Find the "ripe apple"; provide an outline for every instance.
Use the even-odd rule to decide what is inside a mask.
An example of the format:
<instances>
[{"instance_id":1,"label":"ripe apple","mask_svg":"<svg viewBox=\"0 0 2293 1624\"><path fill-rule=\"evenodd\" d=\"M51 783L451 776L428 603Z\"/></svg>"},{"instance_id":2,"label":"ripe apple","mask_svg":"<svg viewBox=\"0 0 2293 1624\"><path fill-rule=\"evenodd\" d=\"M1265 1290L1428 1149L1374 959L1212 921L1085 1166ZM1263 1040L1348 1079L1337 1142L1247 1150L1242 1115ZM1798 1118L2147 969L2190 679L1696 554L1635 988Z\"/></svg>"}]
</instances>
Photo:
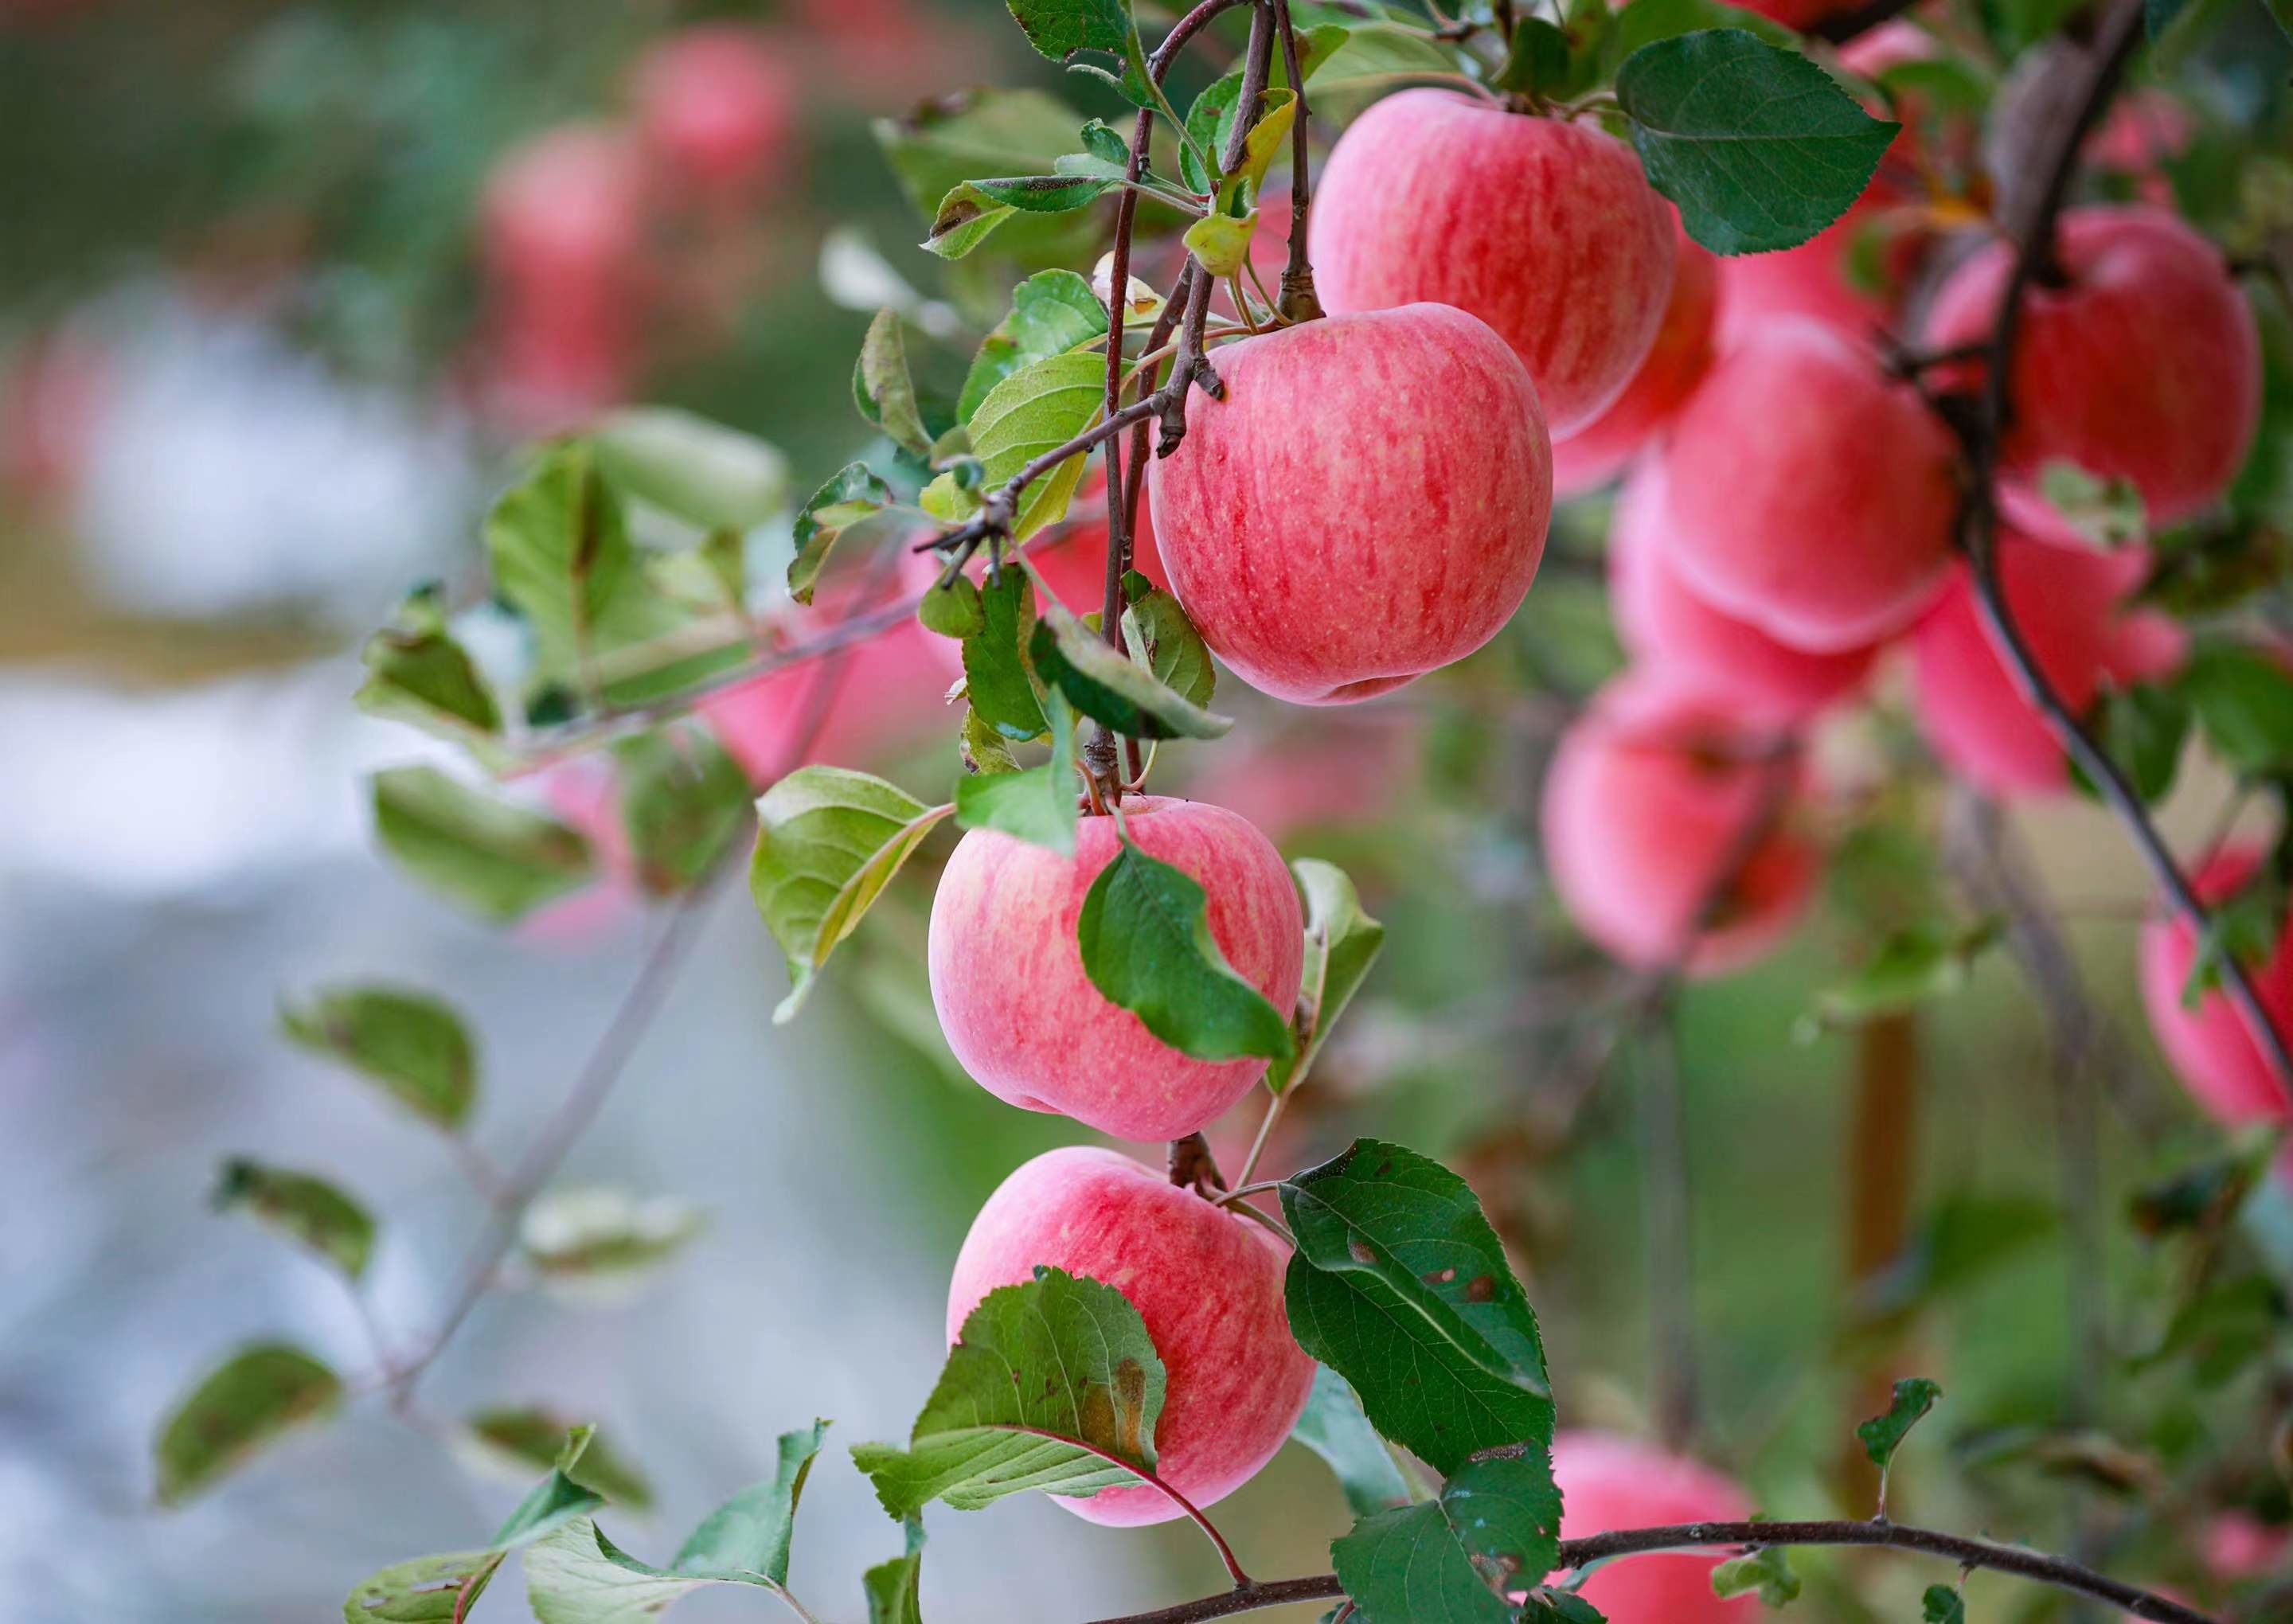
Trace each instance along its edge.
<instances>
[{"instance_id":1,"label":"ripe apple","mask_svg":"<svg viewBox=\"0 0 2293 1624\"><path fill-rule=\"evenodd\" d=\"M1561 1537L1571 1540L1619 1529L1748 1520L1753 1509L1734 1483L1698 1462L1623 1436L1586 1431L1563 1431L1553 1439L1552 1465L1563 1498ZM1584 1598L1612 1620L1643 1624L1743 1624L1758 1617L1761 1604L1752 1596L1722 1602L1713 1593L1710 1575L1723 1555L1687 1552L1632 1556L1603 1567L1581 1588Z\"/></svg>"},{"instance_id":2,"label":"ripe apple","mask_svg":"<svg viewBox=\"0 0 2293 1624\"><path fill-rule=\"evenodd\" d=\"M1674 260L1673 213L1649 185L1632 149L1589 125L1509 113L1446 90L1420 87L1385 98L1356 119L1335 144L1316 194L1309 236L1322 303L1333 312L1352 312L1428 301L1461 307L1487 321L1526 362L1555 436L1587 424L1616 399L1647 355L1663 319Z\"/></svg>"},{"instance_id":3,"label":"ripe apple","mask_svg":"<svg viewBox=\"0 0 2293 1624\"><path fill-rule=\"evenodd\" d=\"M1912 634L1914 698L1921 729L1938 755L1957 774L1993 796L2058 793L2070 786L2066 756L2045 719L2028 698L1982 618L1971 579L1962 567ZM2121 612L2131 583L2125 559L2085 549L2048 544L2009 534L1999 539L2000 577L2006 607L2050 683L2077 713L2092 704L2107 679L2128 682L2166 675L2182 663L2187 643L2176 621L2152 611Z\"/></svg>"},{"instance_id":4,"label":"ripe apple","mask_svg":"<svg viewBox=\"0 0 2293 1624\"><path fill-rule=\"evenodd\" d=\"M794 75L761 34L740 24L711 24L681 29L650 46L636 64L632 86L633 113L642 144L672 189L704 199L735 204L752 200L786 176L796 125L798 92Z\"/></svg>"},{"instance_id":5,"label":"ripe apple","mask_svg":"<svg viewBox=\"0 0 2293 1624\"><path fill-rule=\"evenodd\" d=\"M1107 1000L1085 975L1077 939L1078 918L1089 887L1119 849L1114 818L1083 818L1072 857L990 830L972 829L960 840L943 873L928 924L928 967L935 1004L950 1046L968 1073L996 1096L1028 1110L1061 1112L1119 1138L1165 1141L1197 1130L1251 1089L1266 1070L1263 1060L1197 1061L1161 1042L1134 1014ZM1206 891L1209 931L1231 968L1284 1013L1293 1006L1302 974L1302 917L1295 886L1276 848L1246 820L1210 804L1155 796L1125 799L1122 818L1133 845L1190 875Z\"/></svg>"},{"instance_id":6,"label":"ripe apple","mask_svg":"<svg viewBox=\"0 0 2293 1624\"><path fill-rule=\"evenodd\" d=\"M1239 812L1271 837L1286 844L1296 833L1342 829L1373 823L1390 814L1408 785L1421 778L1423 738L1419 719L1373 707L1332 718L1316 717L1309 725L1203 754L1187 781L1190 793Z\"/></svg>"},{"instance_id":7,"label":"ripe apple","mask_svg":"<svg viewBox=\"0 0 2293 1624\"><path fill-rule=\"evenodd\" d=\"M2293 1119L2293 1107L2270 1061L2252 1038L2228 993L2217 987L2206 992L2194 1008L2184 1006L2183 994L2196 959L2197 936L2185 921L2163 904L2141 932L2140 965L2143 995L2153 1034L2193 1098L2209 1115L2228 1125ZM2269 1020L2278 1031L2293 1037L2293 922L2289 922L2266 963L2248 972ZM2227 846L2192 877L2198 897L2209 906L2223 902L2241 889L2264 858L2258 847L2242 844Z\"/></svg>"},{"instance_id":8,"label":"ripe apple","mask_svg":"<svg viewBox=\"0 0 2293 1624\"><path fill-rule=\"evenodd\" d=\"M952 1344L965 1319L991 1289L1031 1281L1037 1266L1055 1267L1113 1286L1138 1310L1165 1366L1168 1386L1155 1436L1157 1475L1199 1508L1217 1501L1254 1475L1280 1448L1307 1402L1316 1367L1290 1334L1284 1302L1284 1260L1280 1243L1268 1232L1114 1151L1081 1146L1053 1150L1021 1166L992 1195L971 1225L954 1267L945 1327ZM1056 1502L1089 1521L1113 1527L1153 1523L1184 1515L1167 1496L1150 1485L1135 1483Z\"/></svg>"},{"instance_id":9,"label":"ripe apple","mask_svg":"<svg viewBox=\"0 0 2293 1624\"><path fill-rule=\"evenodd\" d=\"M1718 974L1744 966L1771 950L1790 930L1809 895L1816 870L1815 853L1791 827L1790 813L1803 770L1787 739L1672 687L1652 673L1630 673L1610 683L1563 736L1545 781L1542 811L1544 852L1553 886L1573 920L1600 947L1624 963L1646 969L1681 966L1695 975Z\"/></svg>"},{"instance_id":10,"label":"ripe apple","mask_svg":"<svg viewBox=\"0 0 2293 1624\"><path fill-rule=\"evenodd\" d=\"M1688 238L1679 231L1674 274L1662 323L1649 354L1620 395L1592 422L1554 442L1553 461L1555 494L1565 498L1608 484L1691 394L1712 362L1720 300L1721 261Z\"/></svg>"},{"instance_id":11,"label":"ripe apple","mask_svg":"<svg viewBox=\"0 0 2293 1624\"><path fill-rule=\"evenodd\" d=\"M486 186L482 211L487 263L495 279L522 300L553 305L561 296L588 300L601 286L613 292L640 258L643 241L642 169L632 143L623 133L603 125L573 124L556 126L513 149L497 166Z\"/></svg>"},{"instance_id":12,"label":"ripe apple","mask_svg":"<svg viewBox=\"0 0 2293 1624\"><path fill-rule=\"evenodd\" d=\"M1816 321L1780 318L1755 328L1722 358L1673 420L1665 448L1665 506L1673 544L1667 555L1683 582L1712 605L1794 648L1830 654L1865 647L1908 626L1941 588L1950 560L1957 495L1952 438L1908 385L1889 379L1868 348Z\"/></svg>"},{"instance_id":13,"label":"ripe apple","mask_svg":"<svg viewBox=\"0 0 2293 1624\"><path fill-rule=\"evenodd\" d=\"M1659 673L1666 684L1700 695L1764 723L1790 727L1851 696L1861 688L1877 655L1876 646L1829 654L1807 652L1779 643L1759 628L1713 608L1681 582L1670 556L1672 539L1664 488L1666 476L1661 457L1648 457L1636 465L1616 503L1608 540L1610 603L1621 641L1638 665Z\"/></svg>"},{"instance_id":14,"label":"ripe apple","mask_svg":"<svg viewBox=\"0 0 2293 1624\"><path fill-rule=\"evenodd\" d=\"M1415 304L1328 319L1244 340L1213 352L1228 398L1193 397L1183 444L1149 473L1155 529L1171 587L1211 648L1244 679L1267 693L1304 704L1345 703L1387 691L1478 650L1499 631L1524 599L1542 556L1551 508L1551 448L1535 389L1514 352L1479 319L1446 305Z\"/></svg>"},{"instance_id":15,"label":"ripe apple","mask_svg":"<svg viewBox=\"0 0 2293 1624\"><path fill-rule=\"evenodd\" d=\"M1860 341L1891 319L1893 300L1857 283L1849 268L1858 238L1899 202L1899 189L1884 175L1876 178L1841 217L1805 243L1777 252L1729 257L1719 263L1721 346L1724 348L1777 318L1795 316L1819 320ZM1914 256L1900 251L1882 258L1891 283L1908 267L1897 263Z\"/></svg>"},{"instance_id":16,"label":"ripe apple","mask_svg":"<svg viewBox=\"0 0 2293 1624\"><path fill-rule=\"evenodd\" d=\"M2055 251L2063 280L2030 288L2014 360L2005 462L2027 504L2046 465L2067 461L2100 478L2127 480L2140 493L2153 527L2188 520L2222 495L2241 465L2260 421L2261 356L2256 319L2217 249L2167 210L2136 205L2078 206L2062 216ZM1987 337L2011 272L2013 250L2002 242L1985 243L1956 269L1937 294L1926 324L1930 344L1940 351Z\"/></svg>"}]
</instances>

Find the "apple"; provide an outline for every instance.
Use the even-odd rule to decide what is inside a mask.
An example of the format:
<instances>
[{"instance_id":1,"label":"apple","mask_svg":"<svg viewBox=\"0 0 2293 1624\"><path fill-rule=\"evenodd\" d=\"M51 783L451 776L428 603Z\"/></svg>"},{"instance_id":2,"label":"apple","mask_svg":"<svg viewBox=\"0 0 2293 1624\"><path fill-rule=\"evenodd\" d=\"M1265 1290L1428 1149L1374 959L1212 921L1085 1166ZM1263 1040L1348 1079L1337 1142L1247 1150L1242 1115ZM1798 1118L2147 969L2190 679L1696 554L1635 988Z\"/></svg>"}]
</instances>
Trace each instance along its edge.
<instances>
[{"instance_id":1,"label":"apple","mask_svg":"<svg viewBox=\"0 0 2293 1624\"><path fill-rule=\"evenodd\" d=\"M1316 321L1241 341L1212 352L1227 398L1192 397L1183 444L1149 472L1154 524L1171 587L1211 648L1252 686L1300 704L1340 704L1385 692L1476 650L1499 631L1524 599L1542 556L1551 510L1551 449L1535 389L1519 359L1483 321L1447 305L1414 304Z\"/></svg>"},{"instance_id":2,"label":"apple","mask_svg":"<svg viewBox=\"0 0 2293 1624\"><path fill-rule=\"evenodd\" d=\"M1608 540L1610 602L1622 643L1638 665L1661 673L1665 683L1780 728L1796 725L1861 690L1877 654L1876 646L1828 654L1806 652L1780 643L1755 626L1714 609L1681 582L1670 557L1672 542L1661 458L1643 458L1629 476L1616 506Z\"/></svg>"},{"instance_id":3,"label":"apple","mask_svg":"<svg viewBox=\"0 0 2293 1624\"><path fill-rule=\"evenodd\" d=\"M1620 1435L1586 1431L1564 1431L1555 1435L1552 1454L1555 1477L1563 1495L1561 1538L1570 1540L1622 1529L1750 1519L1752 1507L1734 1483L1701 1463ZM1736 1624L1757 1619L1761 1605L1754 1596L1722 1601L1712 1593L1711 1573L1724 1556L1706 1553L1681 1552L1634 1555L1604 1566L1584 1584L1580 1595L1618 1624Z\"/></svg>"},{"instance_id":4,"label":"apple","mask_svg":"<svg viewBox=\"0 0 2293 1624\"><path fill-rule=\"evenodd\" d=\"M927 962L935 1005L952 1050L972 1077L1001 1099L1029 1110L1057 1111L1119 1138L1168 1141L1197 1130L1252 1089L1266 1069L1264 1060L1197 1061L1163 1043L1134 1014L1107 1000L1085 975L1077 939L1077 921L1089 887L1119 849L1114 819L1099 815L1081 820L1073 857L985 828L967 832L944 868L931 911ZM1190 875L1206 892L1209 932L1232 969L1285 1014L1293 1007L1302 973L1302 914L1294 885L1276 849L1245 819L1211 804L1160 797L1126 797L1122 818L1131 844Z\"/></svg>"},{"instance_id":5,"label":"apple","mask_svg":"<svg viewBox=\"0 0 2293 1624\"><path fill-rule=\"evenodd\" d=\"M1791 647L1827 654L1864 648L1907 627L1941 589L1949 564L1957 499L1952 438L1910 387L1888 377L1869 349L1819 322L1777 318L1748 334L1718 361L1674 419L1665 445L1665 509L1673 545L1666 554L1682 581L1714 607Z\"/></svg>"},{"instance_id":6,"label":"apple","mask_svg":"<svg viewBox=\"0 0 2293 1624\"><path fill-rule=\"evenodd\" d=\"M586 304L602 291L616 293L641 256L644 232L642 168L634 147L624 133L600 125L571 124L553 127L514 149L498 162L486 185L482 213L487 263L497 283L523 301L550 307L566 300Z\"/></svg>"},{"instance_id":7,"label":"apple","mask_svg":"<svg viewBox=\"0 0 2293 1624\"><path fill-rule=\"evenodd\" d=\"M701 198L735 204L752 200L787 176L798 117L798 90L794 76L760 33L740 24L700 25L680 30L651 45L636 66L632 87L633 114L640 140L654 165L675 190Z\"/></svg>"},{"instance_id":8,"label":"apple","mask_svg":"<svg viewBox=\"0 0 2293 1624\"><path fill-rule=\"evenodd\" d=\"M2102 479L2127 481L2142 495L2151 526L2165 527L2192 517L2222 495L2245 459L2259 423L2262 368L2257 326L2219 250L2165 209L2135 205L2081 206L2063 213L2056 239L2061 281L2030 288L2010 386L2012 413L2004 444L2005 465L2022 502L2036 501L2036 484L2047 465L2067 461ZM1925 327L1930 346L1941 351L1987 338L2012 270L2013 250L1995 240L1980 247L1955 270L1936 295Z\"/></svg>"},{"instance_id":9,"label":"apple","mask_svg":"<svg viewBox=\"0 0 2293 1624\"><path fill-rule=\"evenodd\" d=\"M1671 294L1654 344L1624 391L1601 414L1575 432L1557 440L1552 452L1556 496L1576 496L1609 483L1691 394L1712 362L1720 300L1721 261L1680 231Z\"/></svg>"},{"instance_id":10,"label":"apple","mask_svg":"<svg viewBox=\"0 0 2293 1624\"><path fill-rule=\"evenodd\" d=\"M1336 314L1436 301L1479 316L1520 354L1535 383L1554 435L1567 435L1591 422L1621 393L1657 339L1675 262L1673 213L1647 182L1633 149L1589 124L1511 113L1442 89L1415 88L1385 98L1354 121L1333 147L1315 197L1309 238L1322 303Z\"/></svg>"},{"instance_id":11,"label":"apple","mask_svg":"<svg viewBox=\"0 0 2293 1624\"><path fill-rule=\"evenodd\" d=\"M1851 272L1851 257L1863 231L1884 229L1880 218L1900 203L1899 189L1884 175L1876 178L1838 219L1806 242L1788 250L1728 257L1719 263L1720 342L1723 350L1778 317L1797 316L1821 321L1859 340L1890 321L1893 300L1859 284ZM1882 258L1891 283L1907 268L1896 263L1906 256L1899 252Z\"/></svg>"},{"instance_id":12,"label":"apple","mask_svg":"<svg viewBox=\"0 0 2293 1624\"><path fill-rule=\"evenodd\" d=\"M1373 708L1333 719L1317 718L1309 726L1204 753L1187 781L1191 794L1237 812L1273 838L1284 843L1300 832L1357 828L1390 816L1408 787L1422 777L1422 729L1417 718Z\"/></svg>"},{"instance_id":13,"label":"apple","mask_svg":"<svg viewBox=\"0 0 2293 1624\"><path fill-rule=\"evenodd\" d=\"M968 1314L992 1289L1030 1281L1037 1266L1055 1267L1113 1286L1138 1310L1165 1367L1167 1384L1155 1435L1156 1475L1200 1509L1219 1499L1255 1475L1284 1443L1310 1394L1316 1366L1291 1336L1284 1300L1284 1256L1272 1234L1113 1150L1077 1146L1048 1151L1020 1167L989 1197L964 1240L952 1279L945 1329L952 1345ZM1165 1493L1142 1483L1056 1501L1090 1522L1134 1527L1185 1515Z\"/></svg>"},{"instance_id":14,"label":"apple","mask_svg":"<svg viewBox=\"0 0 2293 1624\"><path fill-rule=\"evenodd\" d=\"M1790 814L1802 770L1786 739L1647 673L1630 673L1610 683L1563 735L1545 781L1541 813L1544 852L1552 884L1563 906L1585 934L1618 960L1637 968L1681 967L1699 977L1736 970L1767 954L1787 933L1809 897L1817 866L1814 853L1791 826Z\"/></svg>"},{"instance_id":15,"label":"apple","mask_svg":"<svg viewBox=\"0 0 2293 1624\"><path fill-rule=\"evenodd\" d=\"M2217 987L2206 992L2194 1008L2184 1006L2184 992L2196 960L2197 935L2177 912L2163 903L2142 929L2139 951L2143 996L2153 1034L2192 1097L2208 1114L2228 1125L2293 1119L2293 1108L2268 1056L2256 1045L2228 993ZM2247 972L2273 1027L2293 1037L2293 921L2289 921L2266 963ZM2204 864L2192 878L2198 897L2209 907L2224 901L2241 889L2264 859L2259 847L2240 843L2225 848Z\"/></svg>"},{"instance_id":16,"label":"apple","mask_svg":"<svg viewBox=\"0 0 2293 1624\"><path fill-rule=\"evenodd\" d=\"M2069 788L2068 761L2051 728L2028 697L1984 622L1969 574L1961 567L1911 637L1915 707L1922 731L1942 762L1964 780L1997 796L2058 793ZM1998 561L2005 602L2046 679L2077 714L2092 704L2107 681L2130 682L2161 676L2180 667L2187 641L2174 620L2154 611L2121 612L2135 579L2123 558L2007 534L2000 537Z\"/></svg>"}]
</instances>

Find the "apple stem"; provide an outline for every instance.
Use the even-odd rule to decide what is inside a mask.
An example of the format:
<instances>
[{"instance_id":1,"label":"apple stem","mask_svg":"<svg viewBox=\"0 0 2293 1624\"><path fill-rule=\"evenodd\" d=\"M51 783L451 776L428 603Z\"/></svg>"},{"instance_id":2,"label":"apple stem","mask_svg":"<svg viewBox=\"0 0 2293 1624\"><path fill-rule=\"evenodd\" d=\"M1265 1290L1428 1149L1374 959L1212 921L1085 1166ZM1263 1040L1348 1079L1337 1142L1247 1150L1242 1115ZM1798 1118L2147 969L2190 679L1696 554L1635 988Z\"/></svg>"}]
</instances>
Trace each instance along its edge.
<instances>
[{"instance_id":1,"label":"apple stem","mask_svg":"<svg viewBox=\"0 0 2293 1624\"><path fill-rule=\"evenodd\" d=\"M1228 1184L1203 1134L1199 1130L1169 1143L1167 1160L1169 1180L1173 1185L1192 1189L1208 1198L1212 1189L1224 1192Z\"/></svg>"}]
</instances>

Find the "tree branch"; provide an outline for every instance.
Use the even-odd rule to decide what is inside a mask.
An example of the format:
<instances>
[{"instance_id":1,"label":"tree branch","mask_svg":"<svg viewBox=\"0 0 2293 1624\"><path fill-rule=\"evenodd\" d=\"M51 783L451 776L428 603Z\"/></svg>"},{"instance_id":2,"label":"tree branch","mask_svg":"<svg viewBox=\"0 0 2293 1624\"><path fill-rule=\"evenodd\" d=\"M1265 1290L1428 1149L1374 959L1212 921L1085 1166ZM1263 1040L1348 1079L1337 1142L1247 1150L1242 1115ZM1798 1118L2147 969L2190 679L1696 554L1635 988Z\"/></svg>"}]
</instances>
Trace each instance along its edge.
<instances>
[{"instance_id":1,"label":"tree branch","mask_svg":"<svg viewBox=\"0 0 2293 1624\"><path fill-rule=\"evenodd\" d=\"M1309 114L1299 48L1288 0L1271 0L1286 76L1295 101L1292 131L1291 223L1287 263L1280 281L1278 312L1284 320L1296 323L1323 319L1325 312L1317 295L1308 244L1310 209Z\"/></svg>"}]
</instances>

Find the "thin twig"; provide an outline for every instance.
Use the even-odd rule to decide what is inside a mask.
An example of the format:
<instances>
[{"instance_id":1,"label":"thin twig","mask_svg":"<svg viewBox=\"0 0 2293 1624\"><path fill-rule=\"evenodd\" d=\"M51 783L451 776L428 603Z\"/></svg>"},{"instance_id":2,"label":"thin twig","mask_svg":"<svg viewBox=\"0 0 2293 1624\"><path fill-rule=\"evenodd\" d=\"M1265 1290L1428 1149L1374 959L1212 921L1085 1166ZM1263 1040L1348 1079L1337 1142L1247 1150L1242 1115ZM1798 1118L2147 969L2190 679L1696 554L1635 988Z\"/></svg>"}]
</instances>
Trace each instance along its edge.
<instances>
[{"instance_id":1,"label":"thin twig","mask_svg":"<svg viewBox=\"0 0 2293 1624\"><path fill-rule=\"evenodd\" d=\"M1286 265L1281 278L1277 311L1284 320L1297 323L1319 319L1325 314L1317 295L1308 243L1310 209L1309 111L1300 56L1288 0L1271 0L1286 77L1295 101L1292 131L1291 223Z\"/></svg>"}]
</instances>

